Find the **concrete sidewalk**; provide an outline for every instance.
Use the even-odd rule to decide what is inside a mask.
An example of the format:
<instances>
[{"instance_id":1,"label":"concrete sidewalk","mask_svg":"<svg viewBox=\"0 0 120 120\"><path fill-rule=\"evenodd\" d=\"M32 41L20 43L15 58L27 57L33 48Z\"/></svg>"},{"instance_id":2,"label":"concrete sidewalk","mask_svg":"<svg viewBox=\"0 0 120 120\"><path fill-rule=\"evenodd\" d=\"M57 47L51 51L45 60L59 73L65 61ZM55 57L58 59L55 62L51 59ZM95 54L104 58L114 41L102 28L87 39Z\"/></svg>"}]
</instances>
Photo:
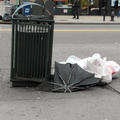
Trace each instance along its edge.
<instances>
[{"instance_id":1,"label":"concrete sidewalk","mask_svg":"<svg viewBox=\"0 0 120 120\"><path fill-rule=\"evenodd\" d=\"M115 15L114 21L110 21L111 19L111 17L109 16L107 16L105 17L105 21L103 21L103 16L80 16L79 19L73 19L72 20L73 16L69 16L55 15L55 19L54 17L55 21L55 23L60 24L120 24L120 18L116 16Z\"/></svg>"},{"instance_id":2,"label":"concrete sidewalk","mask_svg":"<svg viewBox=\"0 0 120 120\"><path fill-rule=\"evenodd\" d=\"M10 61L11 55L10 50L11 52L11 31L1 31L0 32L0 120L120 120L120 96L119 94L104 87L100 87L96 86L86 90L69 93L58 93L39 91L34 87L12 87L10 80L10 66L11 62ZM53 43L53 53L52 62L57 61L64 61L70 55L75 55L79 57L84 58L97 52L108 58L110 60L114 59L120 65L120 43L112 44L87 44L89 43L81 44L75 44L71 43L63 44L60 43L56 44ZM55 22L58 23L82 23L88 23L88 19L90 23L97 23L95 22L102 23L102 16L80 16L80 20L73 20L71 16L55 16ZM120 91L120 78L113 81L110 85L117 90ZM0 14L4 14L5 6L3 2L0 2ZM0 24L0 29L7 29L11 29L11 25L4 25ZM120 18L116 18L115 22L110 22L108 16L108 23L118 23L116 21ZM107 24L107 17L106 22Z\"/></svg>"},{"instance_id":3,"label":"concrete sidewalk","mask_svg":"<svg viewBox=\"0 0 120 120\"><path fill-rule=\"evenodd\" d=\"M55 24L120 24L120 18L116 16L115 15L114 21L110 21L111 19L111 17L110 16L106 16L105 19L105 21L103 21L103 16L80 16L80 19L72 19L73 16L71 15L72 16L68 15L55 15L54 21L55 19ZM0 3L0 15L3 15L5 12L5 7L7 4L2 1ZM6 22L0 21L0 23L5 23L3 24L8 23L12 23L10 22Z\"/></svg>"}]
</instances>

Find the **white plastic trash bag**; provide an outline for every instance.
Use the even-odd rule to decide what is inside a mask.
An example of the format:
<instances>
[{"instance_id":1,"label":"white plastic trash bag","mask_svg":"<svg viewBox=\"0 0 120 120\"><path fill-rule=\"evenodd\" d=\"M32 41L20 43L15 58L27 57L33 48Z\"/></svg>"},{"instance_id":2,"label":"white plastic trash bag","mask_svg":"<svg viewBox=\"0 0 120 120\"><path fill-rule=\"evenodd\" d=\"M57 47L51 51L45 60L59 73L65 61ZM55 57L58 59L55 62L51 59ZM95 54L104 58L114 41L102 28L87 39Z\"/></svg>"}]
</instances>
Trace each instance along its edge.
<instances>
[{"instance_id":1,"label":"white plastic trash bag","mask_svg":"<svg viewBox=\"0 0 120 120\"><path fill-rule=\"evenodd\" d=\"M69 56L66 61L66 63L76 64L77 63L81 68L85 69L87 66L87 60L91 58L90 57L83 59L81 59L77 57L72 55L73 56Z\"/></svg>"},{"instance_id":2,"label":"white plastic trash bag","mask_svg":"<svg viewBox=\"0 0 120 120\"><path fill-rule=\"evenodd\" d=\"M106 61L106 57L105 57L102 59L100 54L98 53L95 54L91 57L86 57L88 58L81 59L73 55L69 56L65 62L60 62L63 64L69 63L73 64L77 64L76 63L82 68L88 72L93 73L94 73L96 78L100 78L102 79L101 82L105 83L109 83L113 80L111 79L114 78L118 77L118 76L120 73L120 67L116 62L112 61Z\"/></svg>"},{"instance_id":3,"label":"white plastic trash bag","mask_svg":"<svg viewBox=\"0 0 120 120\"><path fill-rule=\"evenodd\" d=\"M108 66L107 67L105 60L104 62L104 58L103 60L99 54L95 54L90 58L92 59L87 60L87 66L85 70L92 73L95 73L95 77L98 78L102 78L101 82L106 83L110 83L112 80L112 76L111 71Z\"/></svg>"}]
</instances>

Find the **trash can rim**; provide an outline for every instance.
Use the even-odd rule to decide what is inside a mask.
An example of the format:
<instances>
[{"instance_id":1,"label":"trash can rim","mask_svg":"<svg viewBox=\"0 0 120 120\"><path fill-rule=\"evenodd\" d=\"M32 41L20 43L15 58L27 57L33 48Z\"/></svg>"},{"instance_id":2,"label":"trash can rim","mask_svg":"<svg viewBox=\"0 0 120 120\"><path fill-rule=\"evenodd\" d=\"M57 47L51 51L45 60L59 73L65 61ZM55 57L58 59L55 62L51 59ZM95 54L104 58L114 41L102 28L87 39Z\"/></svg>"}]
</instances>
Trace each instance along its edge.
<instances>
[{"instance_id":1,"label":"trash can rim","mask_svg":"<svg viewBox=\"0 0 120 120\"><path fill-rule=\"evenodd\" d=\"M52 19L44 19L46 18L39 19L27 18L13 18L10 20L15 21L32 21L45 22L54 22L52 23L56 22Z\"/></svg>"}]
</instances>

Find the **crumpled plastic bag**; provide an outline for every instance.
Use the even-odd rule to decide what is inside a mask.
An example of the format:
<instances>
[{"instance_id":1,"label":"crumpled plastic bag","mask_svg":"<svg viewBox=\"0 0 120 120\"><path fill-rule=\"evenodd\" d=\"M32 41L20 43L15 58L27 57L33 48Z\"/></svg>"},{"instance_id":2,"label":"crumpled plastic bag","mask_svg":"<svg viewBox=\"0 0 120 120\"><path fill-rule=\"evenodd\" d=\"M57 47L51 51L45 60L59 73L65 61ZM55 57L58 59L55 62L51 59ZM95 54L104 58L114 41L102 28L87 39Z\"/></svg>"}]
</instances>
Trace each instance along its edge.
<instances>
[{"instance_id":1,"label":"crumpled plastic bag","mask_svg":"<svg viewBox=\"0 0 120 120\"><path fill-rule=\"evenodd\" d=\"M87 60L91 58L90 57L83 59L81 59L77 57L72 55L73 56L69 56L66 61L66 63L76 64L77 63L81 68L85 69L87 66Z\"/></svg>"},{"instance_id":2,"label":"crumpled plastic bag","mask_svg":"<svg viewBox=\"0 0 120 120\"><path fill-rule=\"evenodd\" d=\"M87 71L87 72L94 73L96 78L100 78L102 79L101 82L105 83L109 83L111 82L113 77L117 77L120 70L120 66L116 63L114 61L110 62L112 61L106 61L106 57L105 57L102 59L100 54L98 53L95 54L91 57L86 57L88 58L81 59L73 55L68 57L66 61L67 62L61 62L64 64L69 63L73 64L77 63L80 67ZM114 72L113 70L114 68Z\"/></svg>"},{"instance_id":3,"label":"crumpled plastic bag","mask_svg":"<svg viewBox=\"0 0 120 120\"><path fill-rule=\"evenodd\" d=\"M87 60L87 67L84 69L89 72L95 73L95 77L98 78L102 78L101 82L106 83L110 83L112 80L112 76L111 71L107 65L105 59L106 61L105 57L103 60L100 55L101 54L95 54L90 58L92 59Z\"/></svg>"}]
</instances>

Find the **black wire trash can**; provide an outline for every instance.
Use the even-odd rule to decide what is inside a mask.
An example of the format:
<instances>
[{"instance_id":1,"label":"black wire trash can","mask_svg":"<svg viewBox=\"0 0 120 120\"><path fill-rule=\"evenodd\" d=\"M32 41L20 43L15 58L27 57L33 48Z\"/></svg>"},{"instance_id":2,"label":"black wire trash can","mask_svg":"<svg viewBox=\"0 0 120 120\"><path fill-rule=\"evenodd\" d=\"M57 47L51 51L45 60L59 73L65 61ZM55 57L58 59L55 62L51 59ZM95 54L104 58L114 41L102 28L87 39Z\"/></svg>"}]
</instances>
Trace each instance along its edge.
<instances>
[{"instance_id":1,"label":"black wire trash can","mask_svg":"<svg viewBox=\"0 0 120 120\"><path fill-rule=\"evenodd\" d=\"M53 37L54 21L52 17L50 16L33 16L35 15L26 16L15 14L13 14L12 23L12 41L11 60L11 77L10 81L12 82L12 86L14 87L23 86L35 86L39 85L42 81L46 80L50 81L49 80L51 76L51 69L52 55ZM29 4L33 5L37 5L41 7L39 4L31 3Z\"/></svg>"}]
</instances>

